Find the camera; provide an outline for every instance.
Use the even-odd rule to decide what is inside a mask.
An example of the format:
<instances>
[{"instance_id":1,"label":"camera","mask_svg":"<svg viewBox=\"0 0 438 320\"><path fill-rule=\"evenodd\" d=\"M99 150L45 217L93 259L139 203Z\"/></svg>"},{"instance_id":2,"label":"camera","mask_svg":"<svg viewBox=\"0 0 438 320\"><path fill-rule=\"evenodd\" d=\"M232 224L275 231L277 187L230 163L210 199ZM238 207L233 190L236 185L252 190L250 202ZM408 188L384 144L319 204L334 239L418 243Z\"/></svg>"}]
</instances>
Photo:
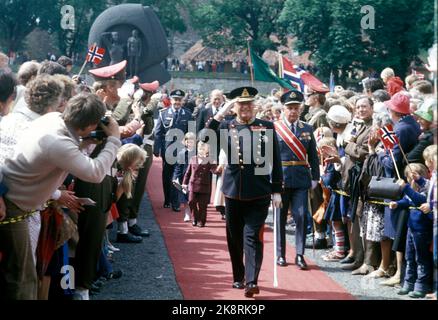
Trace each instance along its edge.
<instances>
[{"instance_id":1,"label":"camera","mask_svg":"<svg viewBox=\"0 0 438 320\"><path fill-rule=\"evenodd\" d=\"M91 132L88 138L90 139L94 139L100 141L104 140L107 136L105 132L103 130L101 126L101 124L108 126L110 122L110 120L108 116L105 116L101 118L97 128L97 130Z\"/></svg>"}]
</instances>

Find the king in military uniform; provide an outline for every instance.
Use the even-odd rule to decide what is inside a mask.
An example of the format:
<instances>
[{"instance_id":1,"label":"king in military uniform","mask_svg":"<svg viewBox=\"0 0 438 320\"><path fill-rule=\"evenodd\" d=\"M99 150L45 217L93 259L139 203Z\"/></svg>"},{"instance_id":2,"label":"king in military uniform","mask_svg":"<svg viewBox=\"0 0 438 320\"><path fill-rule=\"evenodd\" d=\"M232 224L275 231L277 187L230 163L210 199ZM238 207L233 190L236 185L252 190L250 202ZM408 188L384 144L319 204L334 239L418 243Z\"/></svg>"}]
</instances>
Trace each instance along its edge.
<instances>
[{"instance_id":1,"label":"king in military uniform","mask_svg":"<svg viewBox=\"0 0 438 320\"><path fill-rule=\"evenodd\" d=\"M304 259L304 252L306 236L308 209L308 190L316 186L320 178L319 163L315 140L313 134L313 128L309 125L299 120L301 103L304 101L303 93L293 90L283 94L280 99L283 106L283 116L281 120L275 122L275 126L280 146L281 162L283 167L284 189L282 196L282 208L276 220L277 234L277 264L281 266L287 266L286 258L285 227L289 207L291 206L294 220L296 224L296 247L297 255L295 259L296 265L302 270L307 269L307 265Z\"/></svg>"},{"instance_id":2,"label":"king in military uniform","mask_svg":"<svg viewBox=\"0 0 438 320\"><path fill-rule=\"evenodd\" d=\"M281 207L282 174L278 142L273 123L255 118L254 101L257 90L251 87L242 87L231 91L228 97L233 100L227 102L207 125L207 128L221 132L223 138L223 130L228 133L226 141L222 141L221 146L228 158L228 164L223 174L223 183L222 190L225 196L227 242L232 264L234 282L232 286L237 289L245 289L245 297L251 297L259 292L258 279L263 257L263 235L264 225L272 195L275 207ZM235 103L236 118L232 120L223 120L230 110ZM267 172L257 172L263 165L268 168ZM263 164L262 155L266 158ZM245 262L242 260L245 252Z\"/></svg>"},{"instance_id":3,"label":"king in military uniform","mask_svg":"<svg viewBox=\"0 0 438 320\"><path fill-rule=\"evenodd\" d=\"M185 92L181 90L175 90L170 93L172 105L168 108L161 110L159 116L155 131L154 156L161 156L163 163L162 179L164 196L164 207L168 209L171 205L174 212L180 212L180 206L177 189L172 185L172 180L175 164L170 164L169 159L166 159L166 149L177 140L175 136L173 140L166 141L166 136L170 129L180 129L185 135L188 131L188 125L192 118L192 113L186 109L182 107L182 100L185 96ZM174 158L176 159L177 155L175 149Z\"/></svg>"}]
</instances>

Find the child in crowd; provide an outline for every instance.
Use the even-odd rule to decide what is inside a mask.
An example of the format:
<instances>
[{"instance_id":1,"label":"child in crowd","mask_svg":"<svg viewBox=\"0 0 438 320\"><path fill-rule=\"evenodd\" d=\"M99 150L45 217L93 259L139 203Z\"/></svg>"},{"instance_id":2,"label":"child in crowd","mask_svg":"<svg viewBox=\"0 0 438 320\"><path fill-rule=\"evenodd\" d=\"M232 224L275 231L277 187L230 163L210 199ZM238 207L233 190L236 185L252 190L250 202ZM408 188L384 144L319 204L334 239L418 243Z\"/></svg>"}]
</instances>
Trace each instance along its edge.
<instances>
[{"instance_id":1,"label":"child in crowd","mask_svg":"<svg viewBox=\"0 0 438 320\"><path fill-rule=\"evenodd\" d=\"M129 143L122 146L119 150L117 156L117 162L119 167L118 176L118 185L116 193L117 208L120 216L118 220L118 233L117 237L119 242L141 242L141 237L134 236L128 233L128 223L130 227L136 225L137 221L130 218L130 207L129 203L132 199L132 194L134 189L134 185L139 169L143 164L147 155L145 150L134 144Z\"/></svg>"},{"instance_id":2,"label":"child in crowd","mask_svg":"<svg viewBox=\"0 0 438 320\"><path fill-rule=\"evenodd\" d=\"M327 163L325 167L324 173L321 178L325 187L331 190L331 193L328 205L324 215L324 219L331 223L333 228L335 241L334 250L323 256L323 261L339 261L345 258L345 238L341 212L342 212L342 200L341 195L333 190L340 190L339 185L341 182L341 175L339 171L335 170L335 165L332 163ZM323 159L326 158L331 157L337 154L336 139L332 137L321 137L318 142L318 148L320 151Z\"/></svg>"},{"instance_id":3,"label":"child in crowd","mask_svg":"<svg viewBox=\"0 0 438 320\"><path fill-rule=\"evenodd\" d=\"M437 145L431 145L426 148L423 152L423 156L426 165L431 173L431 178L429 182L427 195L427 199L426 203L422 204L419 209L428 214L428 213L433 212L433 244L432 248L433 254L433 289L434 293L430 294L430 298L437 300L438 279L438 255L437 251L438 241L438 231L437 200L437 177L438 155Z\"/></svg>"},{"instance_id":4,"label":"child in crowd","mask_svg":"<svg viewBox=\"0 0 438 320\"><path fill-rule=\"evenodd\" d=\"M408 228L406 244L406 268L403 288L397 293L400 295L408 295L413 298L423 298L431 290L432 272L432 255L429 250L432 240L432 220L433 216L431 212L424 214L419 207L426 202L426 195L427 189L424 180L428 175L428 170L424 165L417 163L409 164L405 169L405 176L407 177L408 185L402 180L397 181L403 188L403 198L398 201L391 201L389 204L390 209L400 208L409 209Z\"/></svg>"},{"instance_id":5,"label":"child in crowd","mask_svg":"<svg viewBox=\"0 0 438 320\"><path fill-rule=\"evenodd\" d=\"M189 132L185 134L184 141L185 148L178 153L177 162L175 166L173 177L174 185L178 186L182 184L184 176L187 170L189 162L192 157L196 155L196 149L195 151L196 141L196 137L193 132ZM184 209L184 222L190 222L190 208L188 205L188 194L181 191L178 192L179 202L183 205Z\"/></svg>"},{"instance_id":6,"label":"child in crowd","mask_svg":"<svg viewBox=\"0 0 438 320\"><path fill-rule=\"evenodd\" d=\"M197 156L192 157L191 159L183 180L183 188L189 191L189 204L193 219L192 225L197 226L199 221L199 227L204 227L206 222L207 207L210 201L212 178L211 173L216 173L217 164L214 163L214 160L209 157L209 145L201 140L198 144Z\"/></svg>"}]
</instances>

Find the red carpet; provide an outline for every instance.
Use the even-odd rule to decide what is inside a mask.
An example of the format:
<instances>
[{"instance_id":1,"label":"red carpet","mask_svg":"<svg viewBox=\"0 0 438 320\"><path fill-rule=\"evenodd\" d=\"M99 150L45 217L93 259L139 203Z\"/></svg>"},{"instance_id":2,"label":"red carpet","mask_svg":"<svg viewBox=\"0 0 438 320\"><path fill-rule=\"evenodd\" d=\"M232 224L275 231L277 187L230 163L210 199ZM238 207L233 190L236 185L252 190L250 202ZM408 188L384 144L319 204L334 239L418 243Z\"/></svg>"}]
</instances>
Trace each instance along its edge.
<instances>
[{"instance_id":1,"label":"red carpet","mask_svg":"<svg viewBox=\"0 0 438 320\"><path fill-rule=\"evenodd\" d=\"M162 207L164 199L162 190L161 173L161 159L155 159L148 177L147 190L152 203L153 211L162 231L168 251L174 267L177 281L182 291L184 299L195 300L234 299L244 299L243 290L231 289L232 277L231 264L227 248L225 230L225 222L220 219L220 215L213 207L209 207L206 226L202 228L194 227L189 222L183 222L183 212L176 213L171 210ZM278 288L273 287L274 264L273 259L273 231L266 226L264 237L265 244L263 264L259 279L260 294L255 296L256 299L323 299L328 300L355 299L347 291L324 273L306 256L310 270L300 271L293 264L286 267L278 267ZM292 246L288 244L286 261L294 261L295 251ZM312 250L308 250L309 256Z\"/></svg>"}]
</instances>

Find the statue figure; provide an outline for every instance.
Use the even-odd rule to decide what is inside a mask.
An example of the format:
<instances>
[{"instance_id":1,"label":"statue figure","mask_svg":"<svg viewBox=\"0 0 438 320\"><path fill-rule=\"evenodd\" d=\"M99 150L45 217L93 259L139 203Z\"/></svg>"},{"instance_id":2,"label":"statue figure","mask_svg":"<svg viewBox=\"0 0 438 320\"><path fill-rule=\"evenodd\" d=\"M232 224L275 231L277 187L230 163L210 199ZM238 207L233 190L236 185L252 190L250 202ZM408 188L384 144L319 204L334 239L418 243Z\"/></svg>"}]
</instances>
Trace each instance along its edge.
<instances>
[{"instance_id":1,"label":"statue figure","mask_svg":"<svg viewBox=\"0 0 438 320\"><path fill-rule=\"evenodd\" d=\"M134 29L133 31L132 29L132 36L128 38L127 43L128 66L128 76L131 77L138 75L138 70L139 62L142 52L142 43L140 37L139 39L139 34L138 30Z\"/></svg>"},{"instance_id":2,"label":"statue figure","mask_svg":"<svg viewBox=\"0 0 438 320\"><path fill-rule=\"evenodd\" d=\"M119 33L117 32L105 32L100 36L102 36L102 40L109 53L111 61L110 60L110 65L112 65L120 62L125 59L124 58L124 48L122 43L120 43L119 38ZM111 38L107 37L110 36Z\"/></svg>"}]
</instances>

